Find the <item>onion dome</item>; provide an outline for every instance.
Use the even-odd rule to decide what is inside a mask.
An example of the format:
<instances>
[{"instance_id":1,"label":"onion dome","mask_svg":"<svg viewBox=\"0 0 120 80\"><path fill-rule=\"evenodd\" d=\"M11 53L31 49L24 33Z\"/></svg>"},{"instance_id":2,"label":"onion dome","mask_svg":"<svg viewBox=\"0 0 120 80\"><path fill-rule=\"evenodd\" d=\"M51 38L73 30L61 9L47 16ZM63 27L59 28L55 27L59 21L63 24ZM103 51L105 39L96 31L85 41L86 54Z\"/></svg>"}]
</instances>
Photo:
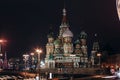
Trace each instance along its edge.
<instances>
[{"instance_id":1,"label":"onion dome","mask_svg":"<svg viewBox=\"0 0 120 80\"><path fill-rule=\"evenodd\" d=\"M58 39L57 38L54 42L54 45L60 45L61 43L62 42Z\"/></svg>"},{"instance_id":2,"label":"onion dome","mask_svg":"<svg viewBox=\"0 0 120 80\"><path fill-rule=\"evenodd\" d=\"M80 42L78 38L74 43L75 44L80 44Z\"/></svg>"},{"instance_id":3,"label":"onion dome","mask_svg":"<svg viewBox=\"0 0 120 80\"><path fill-rule=\"evenodd\" d=\"M50 38L54 38L54 34L53 27L50 26L49 31L47 37Z\"/></svg>"},{"instance_id":4,"label":"onion dome","mask_svg":"<svg viewBox=\"0 0 120 80\"><path fill-rule=\"evenodd\" d=\"M75 42L74 40L74 48L78 43L80 46L80 40L78 38Z\"/></svg>"},{"instance_id":5,"label":"onion dome","mask_svg":"<svg viewBox=\"0 0 120 80\"><path fill-rule=\"evenodd\" d=\"M79 38L82 39L86 39L87 37L87 33L84 31L83 30L80 34Z\"/></svg>"},{"instance_id":6,"label":"onion dome","mask_svg":"<svg viewBox=\"0 0 120 80\"><path fill-rule=\"evenodd\" d=\"M54 34L52 32L48 34L47 37L50 38L54 38Z\"/></svg>"},{"instance_id":7,"label":"onion dome","mask_svg":"<svg viewBox=\"0 0 120 80\"><path fill-rule=\"evenodd\" d=\"M65 32L64 32L62 36L65 37L73 37L73 34L69 29L68 27Z\"/></svg>"}]
</instances>

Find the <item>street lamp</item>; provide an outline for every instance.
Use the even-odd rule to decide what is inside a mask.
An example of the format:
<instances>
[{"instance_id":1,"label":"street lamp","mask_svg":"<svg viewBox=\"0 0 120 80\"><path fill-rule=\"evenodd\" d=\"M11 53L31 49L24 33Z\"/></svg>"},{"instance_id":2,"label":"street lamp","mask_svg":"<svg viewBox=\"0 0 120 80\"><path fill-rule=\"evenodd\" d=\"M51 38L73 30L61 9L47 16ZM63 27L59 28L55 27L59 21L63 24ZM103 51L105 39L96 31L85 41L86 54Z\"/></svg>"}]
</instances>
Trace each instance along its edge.
<instances>
[{"instance_id":1,"label":"street lamp","mask_svg":"<svg viewBox=\"0 0 120 80\"><path fill-rule=\"evenodd\" d=\"M0 39L0 55L2 55L2 44L8 41L5 40L3 39Z\"/></svg>"},{"instance_id":2,"label":"street lamp","mask_svg":"<svg viewBox=\"0 0 120 80\"><path fill-rule=\"evenodd\" d=\"M6 42L7 42L7 40L1 39L0 40L0 69L3 65L3 61L2 56L3 56L2 51L2 44Z\"/></svg>"},{"instance_id":3,"label":"street lamp","mask_svg":"<svg viewBox=\"0 0 120 80\"><path fill-rule=\"evenodd\" d=\"M8 41L5 40L3 39L0 39L0 56L2 56L2 44Z\"/></svg>"},{"instance_id":4,"label":"street lamp","mask_svg":"<svg viewBox=\"0 0 120 80\"><path fill-rule=\"evenodd\" d=\"M97 55L99 59L99 63L98 63L100 67L101 63L101 53L97 53Z\"/></svg>"},{"instance_id":5,"label":"street lamp","mask_svg":"<svg viewBox=\"0 0 120 80\"><path fill-rule=\"evenodd\" d=\"M31 67L33 70L34 60L34 53L30 53L31 57Z\"/></svg>"},{"instance_id":6,"label":"street lamp","mask_svg":"<svg viewBox=\"0 0 120 80\"><path fill-rule=\"evenodd\" d=\"M38 62L37 67L39 74L39 80L40 80L40 55L42 52L42 50L37 48L36 51L38 55Z\"/></svg>"}]
</instances>

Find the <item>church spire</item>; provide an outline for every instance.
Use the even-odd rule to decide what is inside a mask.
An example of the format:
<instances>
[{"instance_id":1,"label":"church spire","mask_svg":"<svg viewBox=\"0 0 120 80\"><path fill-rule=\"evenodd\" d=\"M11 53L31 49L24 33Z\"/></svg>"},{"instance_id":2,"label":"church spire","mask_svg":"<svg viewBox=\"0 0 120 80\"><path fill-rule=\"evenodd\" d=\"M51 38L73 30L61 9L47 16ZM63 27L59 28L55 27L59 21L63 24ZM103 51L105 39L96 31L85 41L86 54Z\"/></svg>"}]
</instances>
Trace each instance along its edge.
<instances>
[{"instance_id":1,"label":"church spire","mask_svg":"<svg viewBox=\"0 0 120 80\"><path fill-rule=\"evenodd\" d=\"M60 27L61 28L65 27L63 28L67 27L65 28L69 27L67 20L66 14L67 16L66 12L67 12L65 7L65 3L64 2L64 7L62 11L63 12L62 16L63 14L62 21Z\"/></svg>"},{"instance_id":2,"label":"church spire","mask_svg":"<svg viewBox=\"0 0 120 80\"><path fill-rule=\"evenodd\" d=\"M93 43L93 50L95 51L99 51L99 44L97 36L98 36L96 32L94 35L95 39Z\"/></svg>"},{"instance_id":3,"label":"church spire","mask_svg":"<svg viewBox=\"0 0 120 80\"><path fill-rule=\"evenodd\" d=\"M66 15L66 10L64 6L63 10L63 14L62 23L66 23L67 22Z\"/></svg>"},{"instance_id":4,"label":"church spire","mask_svg":"<svg viewBox=\"0 0 120 80\"><path fill-rule=\"evenodd\" d=\"M63 14L62 23L66 23L67 22L66 15L66 11L65 4L65 0L64 3Z\"/></svg>"},{"instance_id":5,"label":"church spire","mask_svg":"<svg viewBox=\"0 0 120 80\"><path fill-rule=\"evenodd\" d=\"M65 31L70 27L68 23L68 21L66 17L67 14L65 13L67 12L65 7L65 3L64 1L64 6L62 10L63 14L62 13L63 18L62 16L62 21L60 27L59 34L58 38L61 39L62 39L63 36L62 36Z\"/></svg>"}]
</instances>

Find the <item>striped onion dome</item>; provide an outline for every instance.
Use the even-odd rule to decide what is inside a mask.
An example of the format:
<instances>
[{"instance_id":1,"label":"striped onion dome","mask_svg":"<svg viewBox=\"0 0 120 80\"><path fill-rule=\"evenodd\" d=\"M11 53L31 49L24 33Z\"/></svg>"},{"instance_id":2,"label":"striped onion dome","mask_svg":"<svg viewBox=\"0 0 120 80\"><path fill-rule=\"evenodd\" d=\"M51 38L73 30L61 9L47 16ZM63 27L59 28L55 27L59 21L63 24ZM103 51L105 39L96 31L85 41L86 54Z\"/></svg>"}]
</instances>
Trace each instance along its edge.
<instances>
[{"instance_id":1,"label":"striped onion dome","mask_svg":"<svg viewBox=\"0 0 120 80\"><path fill-rule=\"evenodd\" d=\"M73 37L73 34L69 29L68 27L65 32L64 32L62 36L65 37Z\"/></svg>"}]
</instances>

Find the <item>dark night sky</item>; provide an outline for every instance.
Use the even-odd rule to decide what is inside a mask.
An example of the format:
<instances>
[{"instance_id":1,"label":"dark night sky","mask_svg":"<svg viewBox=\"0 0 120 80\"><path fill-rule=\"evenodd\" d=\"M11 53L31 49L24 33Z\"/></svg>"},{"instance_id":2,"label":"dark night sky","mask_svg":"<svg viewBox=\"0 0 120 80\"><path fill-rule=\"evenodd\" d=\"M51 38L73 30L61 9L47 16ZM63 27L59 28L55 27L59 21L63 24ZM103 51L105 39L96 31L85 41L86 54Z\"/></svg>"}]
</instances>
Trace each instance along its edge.
<instances>
[{"instance_id":1,"label":"dark night sky","mask_svg":"<svg viewBox=\"0 0 120 80\"><path fill-rule=\"evenodd\" d=\"M5 46L4 44L5 49L7 52L9 57L13 56L14 57L18 56L27 52L38 46L42 47L46 45L47 39L47 34L49 31L49 29L51 26L57 35L62 18L62 10L64 5L64 1L62 0L3 0L1 1L0 2L0 38L4 38L8 40L8 41ZM115 0L66 0L65 2L65 6L67 10L67 18L69 22L71 31L72 31L74 35L74 39L76 39L81 30L85 30L87 32L88 36L88 41L91 42L93 41L93 37L95 33L97 33L99 38L98 38L100 42L102 47L108 46L107 47L111 48L111 51L116 52L120 51L120 25L117 14Z\"/></svg>"}]
</instances>

